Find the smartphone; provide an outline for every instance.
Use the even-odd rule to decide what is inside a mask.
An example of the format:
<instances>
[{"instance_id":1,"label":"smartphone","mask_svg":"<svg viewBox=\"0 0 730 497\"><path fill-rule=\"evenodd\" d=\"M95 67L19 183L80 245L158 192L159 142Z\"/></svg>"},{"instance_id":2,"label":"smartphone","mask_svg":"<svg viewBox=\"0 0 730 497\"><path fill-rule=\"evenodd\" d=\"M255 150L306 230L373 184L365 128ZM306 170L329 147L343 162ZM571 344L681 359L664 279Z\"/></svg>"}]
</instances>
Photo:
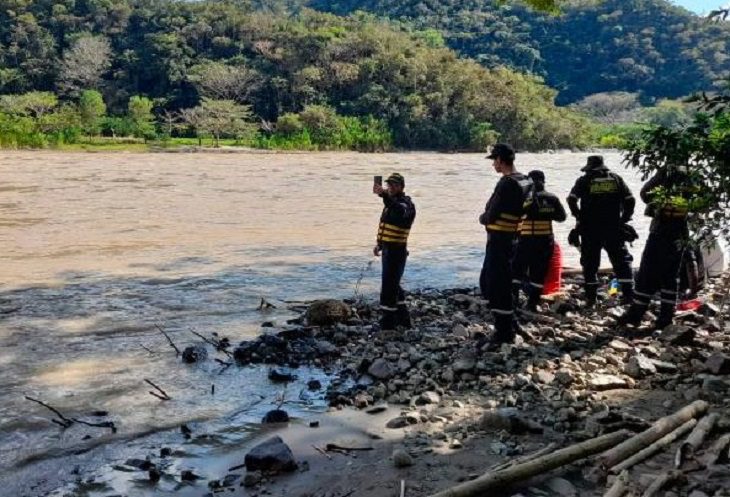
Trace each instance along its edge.
<instances>
[{"instance_id":1,"label":"smartphone","mask_svg":"<svg viewBox=\"0 0 730 497\"><path fill-rule=\"evenodd\" d=\"M381 176L374 176L374 184L380 186L382 186L383 181L383 177Z\"/></svg>"}]
</instances>

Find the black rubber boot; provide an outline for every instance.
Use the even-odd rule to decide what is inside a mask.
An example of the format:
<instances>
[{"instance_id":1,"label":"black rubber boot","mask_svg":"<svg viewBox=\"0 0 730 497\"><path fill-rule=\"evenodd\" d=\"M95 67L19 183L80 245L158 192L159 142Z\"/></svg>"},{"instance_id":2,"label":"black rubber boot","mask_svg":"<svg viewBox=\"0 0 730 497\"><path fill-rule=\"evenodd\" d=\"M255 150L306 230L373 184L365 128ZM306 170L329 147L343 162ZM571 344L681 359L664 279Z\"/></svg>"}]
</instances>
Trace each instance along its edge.
<instances>
[{"instance_id":1,"label":"black rubber boot","mask_svg":"<svg viewBox=\"0 0 730 497\"><path fill-rule=\"evenodd\" d=\"M617 319L617 325L621 327L629 325L634 326L639 326L645 313L645 309L633 303L630 308L621 316Z\"/></svg>"},{"instance_id":2,"label":"black rubber boot","mask_svg":"<svg viewBox=\"0 0 730 497\"><path fill-rule=\"evenodd\" d=\"M660 312L658 317L655 323L655 329L662 330L673 323L673 319L675 312L675 305L671 304L662 303L660 308Z\"/></svg>"},{"instance_id":3,"label":"black rubber boot","mask_svg":"<svg viewBox=\"0 0 730 497\"><path fill-rule=\"evenodd\" d=\"M412 328L412 324L410 315L407 306L403 304L398 305L398 309L396 312L396 324L406 330Z\"/></svg>"},{"instance_id":4,"label":"black rubber boot","mask_svg":"<svg viewBox=\"0 0 730 497\"><path fill-rule=\"evenodd\" d=\"M398 320L397 311L393 311L383 310L381 319L380 324L381 331L390 330L396 330L398 324Z\"/></svg>"}]
</instances>

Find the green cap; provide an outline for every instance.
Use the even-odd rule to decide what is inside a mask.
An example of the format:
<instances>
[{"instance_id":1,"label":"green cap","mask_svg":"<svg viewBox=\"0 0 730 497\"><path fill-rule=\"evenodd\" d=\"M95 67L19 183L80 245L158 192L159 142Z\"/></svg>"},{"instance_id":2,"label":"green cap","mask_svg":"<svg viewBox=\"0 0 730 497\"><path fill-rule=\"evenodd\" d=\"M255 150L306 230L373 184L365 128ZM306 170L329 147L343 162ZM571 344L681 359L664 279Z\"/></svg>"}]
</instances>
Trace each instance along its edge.
<instances>
[{"instance_id":1,"label":"green cap","mask_svg":"<svg viewBox=\"0 0 730 497\"><path fill-rule=\"evenodd\" d=\"M401 174L397 173L393 173L386 179L386 183L392 183L397 184L403 186L405 186L405 182L404 178Z\"/></svg>"}]
</instances>

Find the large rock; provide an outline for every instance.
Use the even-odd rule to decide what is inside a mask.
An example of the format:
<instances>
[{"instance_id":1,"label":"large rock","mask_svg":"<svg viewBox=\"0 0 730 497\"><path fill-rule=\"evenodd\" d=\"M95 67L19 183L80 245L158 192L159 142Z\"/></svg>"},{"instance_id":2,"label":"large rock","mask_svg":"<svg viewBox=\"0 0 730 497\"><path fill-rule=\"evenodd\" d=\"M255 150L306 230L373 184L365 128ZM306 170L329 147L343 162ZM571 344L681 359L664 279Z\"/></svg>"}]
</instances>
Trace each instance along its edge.
<instances>
[{"instance_id":1,"label":"large rock","mask_svg":"<svg viewBox=\"0 0 730 497\"><path fill-rule=\"evenodd\" d=\"M639 379L651 374L655 374L657 371L656 364L644 355L639 354L630 358L624 368L624 372L633 378Z\"/></svg>"},{"instance_id":2,"label":"large rock","mask_svg":"<svg viewBox=\"0 0 730 497\"><path fill-rule=\"evenodd\" d=\"M347 321L350 317L351 313L351 307L340 300L328 299L313 302L309 307L306 314L307 322L313 326L329 326Z\"/></svg>"},{"instance_id":3,"label":"large rock","mask_svg":"<svg viewBox=\"0 0 730 497\"><path fill-rule=\"evenodd\" d=\"M589 386L593 389L599 391L618 389L629 388L630 384L626 380L614 375L602 374L595 376L589 380Z\"/></svg>"},{"instance_id":4,"label":"large rock","mask_svg":"<svg viewBox=\"0 0 730 497\"><path fill-rule=\"evenodd\" d=\"M290 472L297 469L297 464L291 450L283 441L280 437L276 436L254 447L245 457L245 464L248 471L285 472Z\"/></svg>"},{"instance_id":5,"label":"large rock","mask_svg":"<svg viewBox=\"0 0 730 497\"><path fill-rule=\"evenodd\" d=\"M694 329L686 326L678 325L670 325L663 329L659 337L660 341L673 345L690 345L693 343L696 333Z\"/></svg>"},{"instance_id":6,"label":"large rock","mask_svg":"<svg viewBox=\"0 0 730 497\"><path fill-rule=\"evenodd\" d=\"M726 356L726 355L719 352L714 352L708 359L705 364L706 369L713 374L718 375L724 375L730 373L730 357Z\"/></svg>"},{"instance_id":7,"label":"large rock","mask_svg":"<svg viewBox=\"0 0 730 497\"><path fill-rule=\"evenodd\" d=\"M394 367L386 360L382 358L378 358L372 363L368 369L368 374L373 377L382 380L388 379L394 375L396 371Z\"/></svg>"},{"instance_id":8,"label":"large rock","mask_svg":"<svg viewBox=\"0 0 730 497\"><path fill-rule=\"evenodd\" d=\"M500 409L486 410L477 422L477 427L482 430L487 431L498 431L505 430L513 434L534 433L543 433L543 427L537 423L524 417L519 410L512 408L504 408Z\"/></svg>"},{"instance_id":9,"label":"large rock","mask_svg":"<svg viewBox=\"0 0 730 497\"><path fill-rule=\"evenodd\" d=\"M277 409L266 413L262 420L262 424L283 423L288 423L290 419L288 414L285 410Z\"/></svg>"}]
</instances>

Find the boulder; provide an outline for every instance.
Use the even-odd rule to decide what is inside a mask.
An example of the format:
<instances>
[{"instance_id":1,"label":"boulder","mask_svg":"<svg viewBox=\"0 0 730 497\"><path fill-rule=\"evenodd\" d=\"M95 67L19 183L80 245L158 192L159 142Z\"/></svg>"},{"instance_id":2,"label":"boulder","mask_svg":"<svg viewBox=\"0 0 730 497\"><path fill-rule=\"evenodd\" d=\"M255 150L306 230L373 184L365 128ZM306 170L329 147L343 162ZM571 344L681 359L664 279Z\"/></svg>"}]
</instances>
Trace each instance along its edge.
<instances>
[{"instance_id":1,"label":"boulder","mask_svg":"<svg viewBox=\"0 0 730 497\"><path fill-rule=\"evenodd\" d=\"M325 300L319 300L312 303L307 310L306 317L308 324L314 326L330 326L339 323L344 323L351 317L351 307L341 300L327 299Z\"/></svg>"},{"instance_id":2,"label":"boulder","mask_svg":"<svg viewBox=\"0 0 730 497\"><path fill-rule=\"evenodd\" d=\"M197 362L205 360L207 357L207 350L204 345L197 344L199 345L189 346L185 348L182 354L182 359L184 363L189 364L197 363Z\"/></svg>"},{"instance_id":3,"label":"boulder","mask_svg":"<svg viewBox=\"0 0 730 497\"><path fill-rule=\"evenodd\" d=\"M288 413L286 411L278 409L267 412L262 421L263 424L286 423L290 420Z\"/></svg>"},{"instance_id":4,"label":"boulder","mask_svg":"<svg viewBox=\"0 0 730 497\"><path fill-rule=\"evenodd\" d=\"M726 356L726 355L719 352L715 352L708 358L705 364L706 369L710 372L715 375L721 375L730 374L730 357Z\"/></svg>"},{"instance_id":5,"label":"boulder","mask_svg":"<svg viewBox=\"0 0 730 497\"><path fill-rule=\"evenodd\" d=\"M411 466L413 465L413 460L411 456L403 449L395 449L392 456L395 467L400 468Z\"/></svg>"},{"instance_id":6,"label":"boulder","mask_svg":"<svg viewBox=\"0 0 730 497\"><path fill-rule=\"evenodd\" d=\"M589 386L596 391L602 391L616 389L629 388L630 384L626 380L614 375L604 374L600 374L593 377L589 380Z\"/></svg>"},{"instance_id":7,"label":"boulder","mask_svg":"<svg viewBox=\"0 0 730 497\"><path fill-rule=\"evenodd\" d=\"M432 391L428 391L421 394L416 401L416 405L438 404L441 399L438 393Z\"/></svg>"},{"instance_id":8,"label":"boulder","mask_svg":"<svg viewBox=\"0 0 730 497\"><path fill-rule=\"evenodd\" d=\"M245 457L245 465L248 471L283 472L290 472L297 469L297 464L291 450L283 441L280 437L276 436L254 447Z\"/></svg>"},{"instance_id":9,"label":"boulder","mask_svg":"<svg viewBox=\"0 0 730 497\"><path fill-rule=\"evenodd\" d=\"M382 358L378 358L369 366L368 370L368 374L373 377L382 380L388 379L394 375L396 371L394 367L386 360Z\"/></svg>"},{"instance_id":10,"label":"boulder","mask_svg":"<svg viewBox=\"0 0 730 497\"><path fill-rule=\"evenodd\" d=\"M632 356L626 364L624 368L624 372L633 378L639 379L651 374L655 374L657 370L656 366L653 361L641 354Z\"/></svg>"},{"instance_id":11,"label":"boulder","mask_svg":"<svg viewBox=\"0 0 730 497\"><path fill-rule=\"evenodd\" d=\"M485 431L499 431L504 430L514 434L533 433L542 433L544 428L537 423L522 416L519 410L514 408L504 408L500 409L486 410L477 422L478 428Z\"/></svg>"},{"instance_id":12,"label":"boulder","mask_svg":"<svg viewBox=\"0 0 730 497\"><path fill-rule=\"evenodd\" d=\"M670 325L663 329L659 338L660 341L673 345L690 345L693 343L696 333L694 329L687 326L677 325Z\"/></svg>"}]
</instances>

